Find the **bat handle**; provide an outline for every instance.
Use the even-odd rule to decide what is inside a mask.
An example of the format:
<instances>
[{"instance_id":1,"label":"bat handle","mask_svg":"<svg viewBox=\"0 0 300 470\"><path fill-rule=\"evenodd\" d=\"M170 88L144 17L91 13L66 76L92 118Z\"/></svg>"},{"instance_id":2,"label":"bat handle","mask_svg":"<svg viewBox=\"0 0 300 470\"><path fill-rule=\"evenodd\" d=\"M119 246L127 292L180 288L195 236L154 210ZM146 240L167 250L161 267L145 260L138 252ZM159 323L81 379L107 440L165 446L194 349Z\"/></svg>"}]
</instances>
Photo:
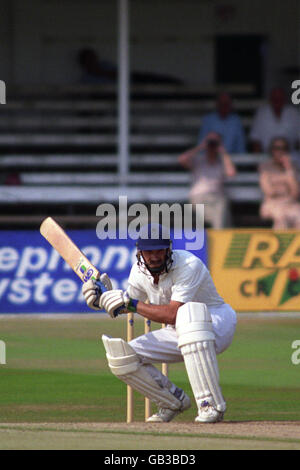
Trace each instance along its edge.
<instances>
[{"instance_id":1,"label":"bat handle","mask_svg":"<svg viewBox=\"0 0 300 470\"><path fill-rule=\"evenodd\" d=\"M102 282L98 279L94 281L97 288L99 294L99 298L103 293L108 291L108 290ZM114 316L116 317L118 316L118 312L116 312L120 309L117 309Z\"/></svg>"},{"instance_id":2,"label":"bat handle","mask_svg":"<svg viewBox=\"0 0 300 470\"><path fill-rule=\"evenodd\" d=\"M109 291L108 290L104 284L98 279L94 281L99 291L99 294L101 297L102 293ZM124 307L120 306L114 312L114 317L116 318L120 313L124 313Z\"/></svg>"},{"instance_id":3,"label":"bat handle","mask_svg":"<svg viewBox=\"0 0 300 470\"><path fill-rule=\"evenodd\" d=\"M99 280L95 280L95 284L97 287L99 291L99 294L102 295L102 293L106 292L108 290L102 282L98 279Z\"/></svg>"}]
</instances>

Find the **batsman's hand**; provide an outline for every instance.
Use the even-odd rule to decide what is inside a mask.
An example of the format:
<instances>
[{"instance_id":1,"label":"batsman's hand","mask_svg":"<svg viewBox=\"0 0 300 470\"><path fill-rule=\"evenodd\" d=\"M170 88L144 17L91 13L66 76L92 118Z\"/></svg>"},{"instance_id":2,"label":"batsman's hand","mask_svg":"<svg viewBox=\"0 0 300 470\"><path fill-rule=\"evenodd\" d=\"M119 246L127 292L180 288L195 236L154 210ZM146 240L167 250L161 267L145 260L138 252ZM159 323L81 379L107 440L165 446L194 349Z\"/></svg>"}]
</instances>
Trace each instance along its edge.
<instances>
[{"instance_id":1,"label":"batsman's hand","mask_svg":"<svg viewBox=\"0 0 300 470\"><path fill-rule=\"evenodd\" d=\"M103 308L99 305L99 301L102 294L107 291L112 290L112 285L111 281L109 277L106 273L103 273L97 281L92 279L88 281L82 285L82 292L87 304L89 308L96 310L100 310Z\"/></svg>"},{"instance_id":2,"label":"batsman's hand","mask_svg":"<svg viewBox=\"0 0 300 470\"><path fill-rule=\"evenodd\" d=\"M99 304L101 308L104 308L111 317L114 318L120 314L124 313L128 313L128 311L136 311L136 307L137 301L129 297L128 293L121 290L112 290L105 292L101 295Z\"/></svg>"}]
</instances>

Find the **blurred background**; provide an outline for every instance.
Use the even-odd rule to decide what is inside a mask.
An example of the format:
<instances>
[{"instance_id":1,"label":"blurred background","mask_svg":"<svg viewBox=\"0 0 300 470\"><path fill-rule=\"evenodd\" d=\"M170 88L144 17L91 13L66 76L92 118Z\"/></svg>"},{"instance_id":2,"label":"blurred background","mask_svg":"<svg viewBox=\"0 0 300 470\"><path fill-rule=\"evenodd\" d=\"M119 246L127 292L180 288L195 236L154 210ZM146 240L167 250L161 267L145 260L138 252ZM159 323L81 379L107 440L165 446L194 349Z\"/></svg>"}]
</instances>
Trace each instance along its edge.
<instances>
[{"instance_id":1,"label":"blurred background","mask_svg":"<svg viewBox=\"0 0 300 470\"><path fill-rule=\"evenodd\" d=\"M145 0L0 0L0 79L6 83L6 104L0 105L0 228L37 227L44 216L55 215L66 226L94 226L96 207L105 200L116 204L120 194L127 195L129 202L190 202L190 189L197 179L193 168L186 168L177 157L201 142L210 130L220 133L226 148L228 133L232 137L227 149L235 168L235 177L225 178L224 187L230 218L220 226L245 227L272 227L272 218L261 217L260 210L263 194L259 181L259 168L269 150L269 144L260 143L257 128L262 129L259 119L253 129L256 113L269 103L270 91L275 88L281 90L276 118L280 120L283 106L291 107L292 82L300 78L300 6L297 0L282 1L278 0L227 0L155 0L150 2ZM299 118L294 105L294 114L283 117L276 136L290 138L289 152L294 162L298 160L298 144L294 131L285 128ZM207 226L217 226L209 220Z\"/></svg>"}]
</instances>

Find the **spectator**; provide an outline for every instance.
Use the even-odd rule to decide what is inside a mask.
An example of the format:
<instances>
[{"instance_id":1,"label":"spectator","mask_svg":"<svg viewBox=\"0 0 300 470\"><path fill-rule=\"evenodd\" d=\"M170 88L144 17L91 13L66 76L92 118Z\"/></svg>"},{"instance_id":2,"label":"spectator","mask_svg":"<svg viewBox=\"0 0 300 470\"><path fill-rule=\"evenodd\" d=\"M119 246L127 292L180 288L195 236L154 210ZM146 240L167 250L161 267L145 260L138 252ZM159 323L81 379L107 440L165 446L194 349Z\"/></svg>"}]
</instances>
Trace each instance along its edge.
<instances>
[{"instance_id":1,"label":"spectator","mask_svg":"<svg viewBox=\"0 0 300 470\"><path fill-rule=\"evenodd\" d=\"M272 139L270 150L271 158L260 165L260 185L264 196L264 200L260 209L260 214L263 219L273 219L273 229L300 228L300 203L298 202L299 190L299 185L296 171L293 166L290 158L288 141L284 138L279 137Z\"/></svg>"},{"instance_id":2,"label":"spectator","mask_svg":"<svg viewBox=\"0 0 300 470\"><path fill-rule=\"evenodd\" d=\"M190 192L190 199L193 204L199 203L205 205L205 222L207 222L214 228L218 229L229 225L229 205L224 190L224 181L226 177L233 177L236 173L235 167L230 157L223 146L221 136L214 132L210 132L202 142L194 148L187 151L179 156L179 163L186 168L192 171L193 181L192 188Z\"/></svg>"},{"instance_id":3,"label":"spectator","mask_svg":"<svg viewBox=\"0 0 300 470\"><path fill-rule=\"evenodd\" d=\"M86 84L109 83L113 83L116 79L116 67L111 63L98 58L97 54L93 49L87 48L79 51L78 56L78 62L81 68L82 72L81 81Z\"/></svg>"},{"instance_id":4,"label":"spectator","mask_svg":"<svg viewBox=\"0 0 300 470\"><path fill-rule=\"evenodd\" d=\"M118 69L116 65L111 62L99 58L95 50L91 48L84 48L79 51L78 56L78 63L82 70L81 82L87 84L115 83L118 75ZM132 72L130 76L132 83L142 83L146 84L149 83L182 85L183 81L177 78L160 74L144 72Z\"/></svg>"},{"instance_id":5,"label":"spectator","mask_svg":"<svg viewBox=\"0 0 300 470\"><path fill-rule=\"evenodd\" d=\"M299 134L300 116L294 105L286 105L286 96L284 90L281 88L273 88L270 94L269 103L262 106L256 112L250 134L251 145L253 152L268 152L272 139L278 136L284 137L288 142L291 150L295 149L299 141Z\"/></svg>"},{"instance_id":6,"label":"spectator","mask_svg":"<svg viewBox=\"0 0 300 470\"><path fill-rule=\"evenodd\" d=\"M11 173L6 176L4 184L6 185L15 186L21 185L22 183L20 175L17 173Z\"/></svg>"},{"instance_id":7,"label":"spectator","mask_svg":"<svg viewBox=\"0 0 300 470\"><path fill-rule=\"evenodd\" d=\"M202 126L200 132L198 141L202 142L209 132L216 132L221 135L226 150L230 153L244 153L246 149L245 146L245 136L243 127L239 116L233 112L232 101L231 96L226 93L220 93L217 99L216 111L208 114L203 117Z\"/></svg>"}]
</instances>

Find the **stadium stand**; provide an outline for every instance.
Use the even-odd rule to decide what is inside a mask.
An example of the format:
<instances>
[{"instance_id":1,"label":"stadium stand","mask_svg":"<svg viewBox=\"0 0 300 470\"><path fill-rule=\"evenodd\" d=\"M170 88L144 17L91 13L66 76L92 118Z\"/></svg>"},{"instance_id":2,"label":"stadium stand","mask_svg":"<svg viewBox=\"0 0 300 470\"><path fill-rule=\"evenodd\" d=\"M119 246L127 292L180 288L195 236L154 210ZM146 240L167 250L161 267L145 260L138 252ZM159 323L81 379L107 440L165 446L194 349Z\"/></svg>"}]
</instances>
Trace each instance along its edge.
<instances>
[{"instance_id":1,"label":"stadium stand","mask_svg":"<svg viewBox=\"0 0 300 470\"><path fill-rule=\"evenodd\" d=\"M0 108L0 164L2 179L0 190L0 207L3 218L7 224L9 214L15 217L19 214L42 216L52 213L68 216L75 214L95 215L95 207L102 202L117 202L119 194L126 194L129 202L187 202L191 176L178 164L177 157L184 150L195 144L201 123L201 116L215 107L215 93L221 91L214 86L198 89L172 85L135 85L131 91L131 107L130 170L126 184L119 180L117 150L117 100L115 87L108 85L96 86L43 87L12 90L6 105ZM227 189L232 205L234 223L240 226L259 225L260 221L257 215L261 194L258 184L257 164L265 157L261 155L242 154L232 156L239 173L235 179L227 182ZM254 96L251 86L234 86L221 87L234 95L235 109L240 113L247 134L254 111L261 102ZM3 184L10 173L18 173L21 184L16 186Z\"/></svg>"}]
</instances>

